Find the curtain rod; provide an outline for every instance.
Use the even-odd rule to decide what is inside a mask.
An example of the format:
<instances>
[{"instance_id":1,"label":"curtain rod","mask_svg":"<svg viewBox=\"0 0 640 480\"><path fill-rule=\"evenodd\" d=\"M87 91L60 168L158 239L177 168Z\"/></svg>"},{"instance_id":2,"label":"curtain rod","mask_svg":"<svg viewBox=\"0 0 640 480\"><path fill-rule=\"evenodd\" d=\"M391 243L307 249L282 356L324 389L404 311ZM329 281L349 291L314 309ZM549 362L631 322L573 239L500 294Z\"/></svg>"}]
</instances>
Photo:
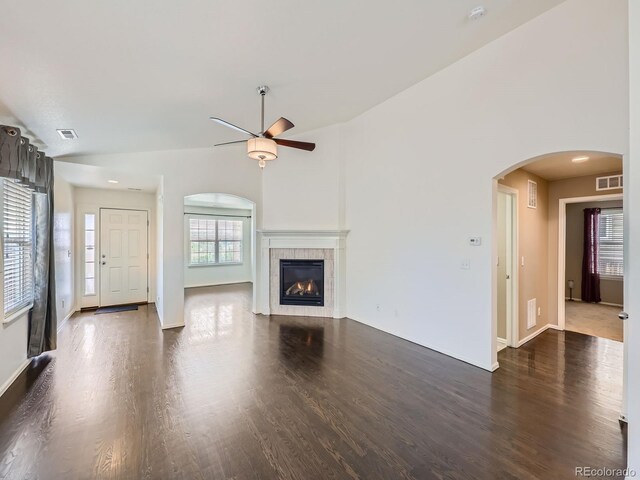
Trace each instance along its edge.
<instances>
[{"instance_id":1,"label":"curtain rod","mask_svg":"<svg viewBox=\"0 0 640 480\"><path fill-rule=\"evenodd\" d=\"M222 217L243 218L253 218L250 216L237 215L219 214L213 214L199 213L183 212L183 215L194 215L203 216Z\"/></svg>"}]
</instances>

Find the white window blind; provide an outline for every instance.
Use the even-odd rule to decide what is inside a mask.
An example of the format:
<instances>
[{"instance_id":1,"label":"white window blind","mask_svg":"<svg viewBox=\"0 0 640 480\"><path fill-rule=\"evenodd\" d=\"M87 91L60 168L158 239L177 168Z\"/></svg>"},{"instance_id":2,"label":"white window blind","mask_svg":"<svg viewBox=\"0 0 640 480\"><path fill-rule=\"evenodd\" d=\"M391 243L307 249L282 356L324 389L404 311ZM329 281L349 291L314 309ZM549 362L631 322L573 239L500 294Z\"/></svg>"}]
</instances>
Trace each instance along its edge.
<instances>
[{"instance_id":1,"label":"white window blind","mask_svg":"<svg viewBox=\"0 0 640 480\"><path fill-rule=\"evenodd\" d=\"M243 222L239 220L223 220L198 216L188 218L189 242L190 246L189 255L189 265L209 265L235 263L242 263Z\"/></svg>"},{"instance_id":2,"label":"white window blind","mask_svg":"<svg viewBox=\"0 0 640 480\"><path fill-rule=\"evenodd\" d=\"M10 180L4 179L2 185L3 206L2 229L3 251L4 305L4 314L5 318L32 304L34 287L32 225L32 194L30 190Z\"/></svg>"},{"instance_id":3,"label":"white window blind","mask_svg":"<svg viewBox=\"0 0 640 480\"><path fill-rule=\"evenodd\" d=\"M623 255L623 209L602 209L599 220L598 231L598 273L604 277L622 277L624 260Z\"/></svg>"}]
</instances>

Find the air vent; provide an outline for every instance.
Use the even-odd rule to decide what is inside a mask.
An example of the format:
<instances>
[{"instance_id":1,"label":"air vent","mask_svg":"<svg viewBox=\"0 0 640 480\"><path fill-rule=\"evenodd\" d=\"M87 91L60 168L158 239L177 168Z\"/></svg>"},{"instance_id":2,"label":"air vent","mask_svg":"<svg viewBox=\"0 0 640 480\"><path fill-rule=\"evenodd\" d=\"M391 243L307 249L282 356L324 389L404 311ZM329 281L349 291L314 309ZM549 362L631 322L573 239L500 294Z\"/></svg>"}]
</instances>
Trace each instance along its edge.
<instances>
[{"instance_id":1,"label":"air vent","mask_svg":"<svg viewBox=\"0 0 640 480\"><path fill-rule=\"evenodd\" d=\"M614 176L596 177L596 191L623 189L623 175L612 175Z\"/></svg>"},{"instance_id":2,"label":"air vent","mask_svg":"<svg viewBox=\"0 0 640 480\"><path fill-rule=\"evenodd\" d=\"M70 140L77 139L78 137L74 129L57 129L58 134L64 139L66 140Z\"/></svg>"},{"instance_id":3,"label":"air vent","mask_svg":"<svg viewBox=\"0 0 640 480\"><path fill-rule=\"evenodd\" d=\"M530 299L527 303L527 329L530 329L536 326L536 319L537 301L534 297L534 299Z\"/></svg>"},{"instance_id":4,"label":"air vent","mask_svg":"<svg viewBox=\"0 0 640 480\"><path fill-rule=\"evenodd\" d=\"M128 187L128 190L135 191L142 191L142 189L140 188L136 188Z\"/></svg>"},{"instance_id":5,"label":"air vent","mask_svg":"<svg viewBox=\"0 0 640 480\"><path fill-rule=\"evenodd\" d=\"M528 208L537 208L537 202L538 194L537 189L537 185L536 181L528 180L528 205L527 203Z\"/></svg>"}]
</instances>

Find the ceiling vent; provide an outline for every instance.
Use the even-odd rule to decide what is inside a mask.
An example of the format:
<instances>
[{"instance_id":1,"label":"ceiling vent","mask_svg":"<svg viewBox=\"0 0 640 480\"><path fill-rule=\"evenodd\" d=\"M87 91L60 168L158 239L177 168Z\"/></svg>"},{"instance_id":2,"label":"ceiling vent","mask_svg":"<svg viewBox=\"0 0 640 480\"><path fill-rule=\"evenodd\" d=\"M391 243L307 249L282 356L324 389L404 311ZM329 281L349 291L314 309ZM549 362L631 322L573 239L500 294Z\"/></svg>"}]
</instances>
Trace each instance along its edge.
<instances>
[{"instance_id":1,"label":"ceiling vent","mask_svg":"<svg viewBox=\"0 0 640 480\"><path fill-rule=\"evenodd\" d=\"M135 191L143 191L141 190L143 189L139 188L128 187L128 190Z\"/></svg>"},{"instance_id":2,"label":"ceiling vent","mask_svg":"<svg viewBox=\"0 0 640 480\"><path fill-rule=\"evenodd\" d=\"M57 129L57 133L61 136L62 139L66 140L70 140L77 139L78 137L76 132L72 129Z\"/></svg>"}]
</instances>

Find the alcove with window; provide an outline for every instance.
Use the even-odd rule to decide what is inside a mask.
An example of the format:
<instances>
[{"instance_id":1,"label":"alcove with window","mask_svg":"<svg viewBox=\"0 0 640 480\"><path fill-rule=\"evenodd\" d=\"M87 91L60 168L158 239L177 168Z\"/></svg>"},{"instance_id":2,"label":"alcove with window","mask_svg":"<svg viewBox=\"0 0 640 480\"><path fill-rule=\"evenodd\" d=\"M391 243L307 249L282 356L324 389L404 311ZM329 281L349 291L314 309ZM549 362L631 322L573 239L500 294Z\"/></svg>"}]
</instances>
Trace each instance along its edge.
<instances>
[{"instance_id":1,"label":"alcove with window","mask_svg":"<svg viewBox=\"0 0 640 480\"><path fill-rule=\"evenodd\" d=\"M202 193L185 197L184 208L184 270L185 288L201 287L250 282L252 281L252 236L253 202L231 195L216 193Z\"/></svg>"}]
</instances>

